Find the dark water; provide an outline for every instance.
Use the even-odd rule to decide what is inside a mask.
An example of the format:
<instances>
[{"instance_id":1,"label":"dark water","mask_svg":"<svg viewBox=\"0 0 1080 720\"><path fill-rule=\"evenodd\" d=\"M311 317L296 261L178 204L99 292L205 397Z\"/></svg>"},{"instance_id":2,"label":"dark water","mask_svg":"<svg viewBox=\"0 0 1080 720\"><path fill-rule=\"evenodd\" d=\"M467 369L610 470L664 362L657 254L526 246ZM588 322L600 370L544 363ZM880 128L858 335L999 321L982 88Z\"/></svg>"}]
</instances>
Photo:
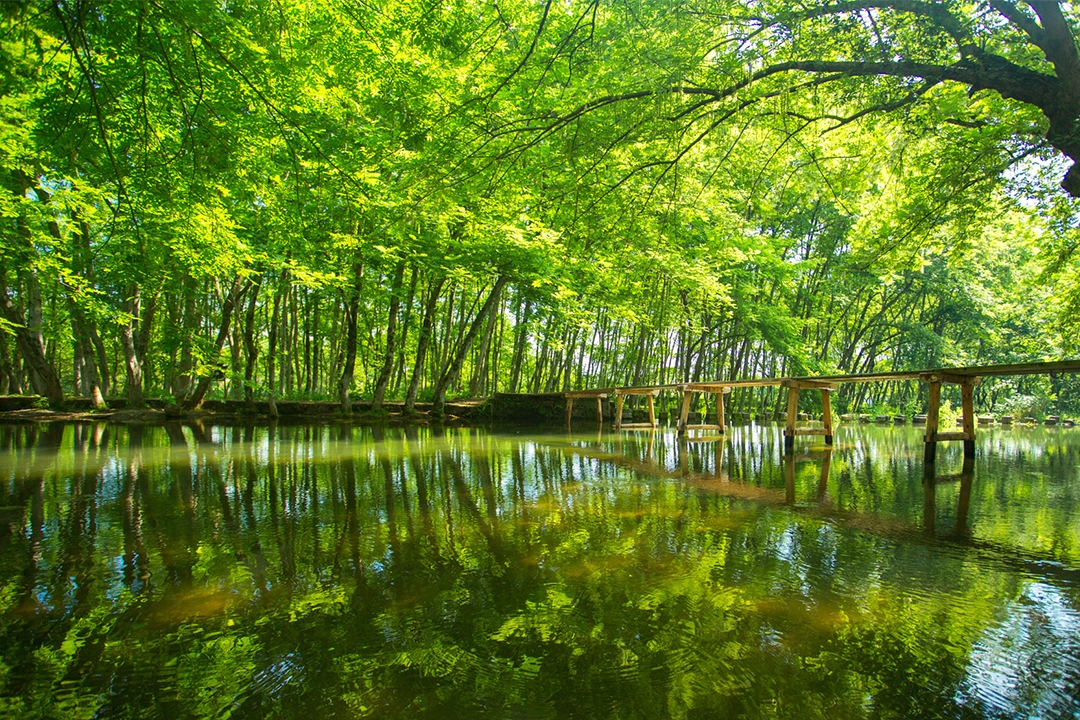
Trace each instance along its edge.
<instances>
[{"instance_id":1,"label":"dark water","mask_svg":"<svg viewBox=\"0 0 1080 720\"><path fill-rule=\"evenodd\" d=\"M736 427L725 441L679 444L671 432L557 435L337 427L145 427L45 425L0 427L0 718L240 717L345 718L1080 717L1080 432L1061 428L982 431L974 467L964 468L957 447L941 447L936 481L925 483L918 428L843 427L831 454L818 447L785 462L776 427Z\"/></svg>"}]
</instances>

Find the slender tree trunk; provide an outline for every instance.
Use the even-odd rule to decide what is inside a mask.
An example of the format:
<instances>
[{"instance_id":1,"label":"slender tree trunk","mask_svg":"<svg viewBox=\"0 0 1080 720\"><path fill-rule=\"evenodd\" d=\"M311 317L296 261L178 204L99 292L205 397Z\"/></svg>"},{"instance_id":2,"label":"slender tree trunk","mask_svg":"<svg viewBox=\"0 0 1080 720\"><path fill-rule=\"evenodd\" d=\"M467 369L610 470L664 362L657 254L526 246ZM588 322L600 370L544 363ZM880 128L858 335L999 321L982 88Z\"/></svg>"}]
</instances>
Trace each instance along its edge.
<instances>
[{"instance_id":1,"label":"slender tree trunk","mask_svg":"<svg viewBox=\"0 0 1080 720\"><path fill-rule=\"evenodd\" d=\"M222 305L222 311L219 329L213 348L212 362L216 363L228 335L234 311L246 289L242 278L238 275L234 280ZM214 375L212 371L202 378L196 387L194 393L183 403L182 408L189 410L198 407L202 402L211 384L215 380Z\"/></svg>"},{"instance_id":2,"label":"slender tree trunk","mask_svg":"<svg viewBox=\"0 0 1080 720\"><path fill-rule=\"evenodd\" d=\"M197 324L195 280L189 276L184 279L182 294L183 298L183 307L181 323L181 338L179 363L172 384L172 393L177 403L183 403L191 391L194 362L192 347L192 341L197 329Z\"/></svg>"},{"instance_id":3,"label":"slender tree trunk","mask_svg":"<svg viewBox=\"0 0 1080 720\"><path fill-rule=\"evenodd\" d=\"M249 291L248 302L245 314L245 319L243 335L243 340L245 353L244 394L245 407L251 414L255 411L253 382L258 352L258 347L255 341L254 329L256 316L257 300L262 280L260 275L254 281Z\"/></svg>"},{"instance_id":4,"label":"slender tree trunk","mask_svg":"<svg viewBox=\"0 0 1080 720\"><path fill-rule=\"evenodd\" d=\"M487 364L491 341L494 331L499 303L492 303L487 314L487 318L481 338L480 345L477 355L477 359L470 385L470 395L476 397L481 389L481 383L485 378L487 371Z\"/></svg>"},{"instance_id":5,"label":"slender tree trunk","mask_svg":"<svg viewBox=\"0 0 1080 720\"><path fill-rule=\"evenodd\" d=\"M405 372L405 360L409 333L415 322L413 308L419 276L419 265L413 265L411 272L409 289L406 299L400 339L397 343L398 350L392 384L395 394L399 391L404 380Z\"/></svg>"},{"instance_id":6,"label":"slender tree trunk","mask_svg":"<svg viewBox=\"0 0 1080 720\"><path fill-rule=\"evenodd\" d=\"M445 277L438 277L432 281L424 311L420 334L417 343L416 355L411 378L405 401L405 413L409 415L413 412L421 378L423 374L424 364L432 335L438 302L445 281Z\"/></svg>"},{"instance_id":7,"label":"slender tree trunk","mask_svg":"<svg viewBox=\"0 0 1080 720\"><path fill-rule=\"evenodd\" d=\"M392 372L396 348L395 348L398 314L405 267L404 261L400 261L397 265L391 287L391 295L386 330L386 343L382 366L374 391L372 403L372 409L377 410L381 409L386 391L389 385Z\"/></svg>"},{"instance_id":8,"label":"slender tree trunk","mask_svg":"<svg viewBox=\"0 0 1080 720\"><path fill-rule=\"evenodd\" d=\"M275 370L275 363L277 355L277 344L279 333L280 315L282 300L281 286L287 279L287 274L284 274L279 283L279 287L274 294L271 317L269 321L268 340L267 369L266 380L268 391L269 414L275 418L278 414L276 403L277 381Z\"/></svg>"},{"instance_id":9,"label":"slender tree trunk","mask_svg":"<svg viewBox=\"0 0 1080 720\"><path fill-rule=\"evenodd\" d=\"M142 314L142 308L141 287L134 285L128 288L127 296L123 302L123 309L130 317L120 325L120 337L125 359L127 378L126 390L129 408L144 408L143 383L143 364L142 357L137 346L137 334Z\"/></svg>"},{"instance_id":10,"label":"slender tree trunk","mask_svg":"<svg viewBox=\"0 0 1080 720\"><path fill-rule=\"evenodd\" d=\"M342 413L349 414L352 410L352 403L350 393L354 378L357 344L357 327L359 311L359 302L363 270L363 264L355 263L353 267L353 284L345 311L345 321L347 325L344 365L338 387Z\"/></svg>"},{"instance_id":11,"label":"slender tree trunk","mask_svg":"<svg viewBox=\"0 0 1080 720\"><path fill-rule=\"evenodd\" d=\"M508 281L508 277L500 275L483 306L477 314L467 333L460 343L448 370L436 385L433 401L433 413L437 415L444 414L446 393L450 386L456 381L469 350L489 312L492 305L496 303L503 289Z\"/></svg>"}]
</instances>

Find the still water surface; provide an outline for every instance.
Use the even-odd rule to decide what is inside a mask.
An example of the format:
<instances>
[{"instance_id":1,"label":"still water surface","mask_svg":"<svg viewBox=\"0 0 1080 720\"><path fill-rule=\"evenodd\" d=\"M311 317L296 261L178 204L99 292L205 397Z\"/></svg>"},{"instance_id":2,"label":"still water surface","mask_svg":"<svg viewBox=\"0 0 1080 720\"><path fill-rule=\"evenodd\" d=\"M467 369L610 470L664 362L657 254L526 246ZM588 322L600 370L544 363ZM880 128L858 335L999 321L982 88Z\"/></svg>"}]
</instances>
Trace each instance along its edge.
<instances>
[{"instance_id":1,"label":"still water surface","mask_svg":"<svg viewBox=\"0 0 1080 720\"><path fill-rule=\"evenodd\" d=\"M468 429L379 429L329 425L277 427L155 427L56 424L0 427L0 718L347 718L1080 717L1080 431L1061 429L982 430L975 464L965 468L956 448L941 446L936 481L925 482L919 428L842 427L833 452L817 447L786 461L776 426L736 426L725 440L680 443L670 431L541 435Z\"/></svg>"}]
</instances>

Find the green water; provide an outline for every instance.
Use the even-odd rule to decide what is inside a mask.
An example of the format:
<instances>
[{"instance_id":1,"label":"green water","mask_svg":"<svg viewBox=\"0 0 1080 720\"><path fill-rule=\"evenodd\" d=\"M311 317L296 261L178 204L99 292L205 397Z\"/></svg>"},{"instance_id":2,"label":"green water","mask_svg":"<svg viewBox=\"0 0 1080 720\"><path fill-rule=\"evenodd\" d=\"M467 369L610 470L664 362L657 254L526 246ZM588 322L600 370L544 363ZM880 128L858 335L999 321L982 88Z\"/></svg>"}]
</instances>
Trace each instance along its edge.
<instances>
[{"instance_id":1,"label":"green water","mask_svg":"<svg viewBox=\"0 0 1080 720\"><path fill-rule=\"evenodd\" d=\"M918 428L841 427L834 451L802 445L793 460L782 458L777 426L733 428L725 440L680 444L670 431L562 434L332 426L234 427L22 426L0 427L0 718L345 718L1080 717L1080 431L1048 428L980 431L976 462L964 469L958 447L941 446L935 482L925 482Z\"/></svg>"}]
</instances>

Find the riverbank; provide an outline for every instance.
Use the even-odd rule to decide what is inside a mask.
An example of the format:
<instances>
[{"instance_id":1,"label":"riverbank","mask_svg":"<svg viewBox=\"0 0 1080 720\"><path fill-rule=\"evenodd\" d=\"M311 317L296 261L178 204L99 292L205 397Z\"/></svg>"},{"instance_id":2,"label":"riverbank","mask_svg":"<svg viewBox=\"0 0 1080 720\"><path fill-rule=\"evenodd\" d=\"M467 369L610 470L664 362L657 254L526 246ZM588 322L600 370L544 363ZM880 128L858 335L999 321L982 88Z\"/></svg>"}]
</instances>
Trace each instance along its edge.
<instances>
[{"instance_id":1,"label":"riverbank","mask_svg":"<svg viewBox=\"0 0 1080 720\"><path fill-rule=\"evenodd\" d=\"M369 401L355 401L349 414L342 413L340 403L327 401L276 401L276 412L272 412L270 402L258 401L251 407L241 400L206 400L198 409L186 410L156 398L146 399L144 408L129 408L126 398L109 398L105 409L94 409L88 398L71 398L59 409L47 408L44 397L21 396L0 396L0 422L79 422L156 423L193 420L210 421L270 420L289 421L346 420L354 422L395 421L427 424L437 419L443 422L474 421L490 418L489 400L484 398L460 400L447 403L442 418L432 416L432 403L416 403L413 414L405 415L403 402L385 402L380 410L375 410Z\"/></svg>"}]
</instances>

